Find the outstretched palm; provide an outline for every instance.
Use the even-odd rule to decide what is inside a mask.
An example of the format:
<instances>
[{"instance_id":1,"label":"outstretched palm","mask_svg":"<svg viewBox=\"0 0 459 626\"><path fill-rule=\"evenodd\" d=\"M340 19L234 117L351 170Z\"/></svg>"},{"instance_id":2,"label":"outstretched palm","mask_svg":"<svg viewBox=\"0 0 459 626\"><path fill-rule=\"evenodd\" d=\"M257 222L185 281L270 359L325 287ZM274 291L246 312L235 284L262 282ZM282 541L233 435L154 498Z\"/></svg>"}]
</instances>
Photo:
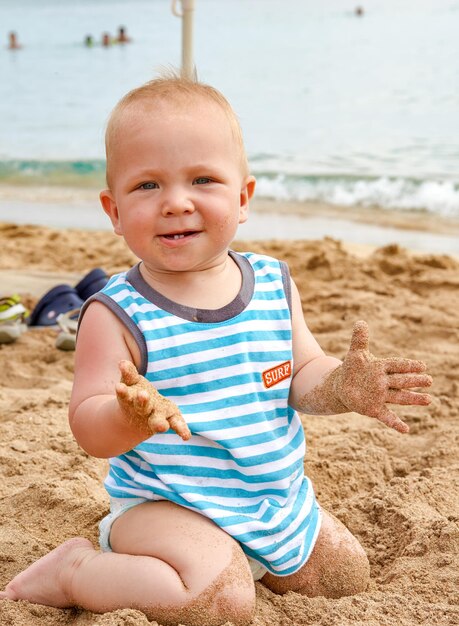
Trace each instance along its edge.
<instances>
[{"instance_id":1,"label":"outstretched palm","mask_svg":"<svg viewBox=\"0 0 459 626\"><path fill-rule=\"evenodd\" d=\"M336 395L345 407L352 411L378 419L387 425L402 433L408 432L409 428L387 405L388 403L403 405L428 405L431 400L429 394L412 391L410 389L431 386L432 378L425 373L426 367L422 361L400 358L378 358L372 355L369 350L369 334L368 325L363 321L357 321L354 326L349 350L341 365L334 373L333 389Z\"/></svg>"},{"instance_id":2,"label":"outstretched palm","mask_svg":"<svg viewBox=\"0 0 459 626\"><path fill-rule=\"evenodd\" d=\"M116 393L119 404L123 411L130 420L140 425L147 423L153 434L167 431L171 428L184 440L190 439L191 433L177 405L160 394L149 381L139 374L135 366L130 361L124 360L119 363L121 375L121 380L116 386Z\"/></svg>"}]
</instances>

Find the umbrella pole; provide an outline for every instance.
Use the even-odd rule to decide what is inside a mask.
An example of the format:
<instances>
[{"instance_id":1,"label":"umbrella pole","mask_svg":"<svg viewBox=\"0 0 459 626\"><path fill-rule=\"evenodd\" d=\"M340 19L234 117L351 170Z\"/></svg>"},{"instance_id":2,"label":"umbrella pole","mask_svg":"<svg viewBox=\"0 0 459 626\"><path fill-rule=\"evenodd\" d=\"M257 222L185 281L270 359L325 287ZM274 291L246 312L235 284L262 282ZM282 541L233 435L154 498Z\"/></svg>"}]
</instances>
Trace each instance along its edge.
<instances>
[{"instance_id":1,"label":"umbrella pole","mask_svg":"<svg viewBox=\"0 0 459 626\"><path fill-rule=\"evenodd\" d=\"M190 79L194 77L193 46L193 28L194 6L194 0L179 0L182 5L182 12L177 11L176 6L178 0L172 0L172 12L177 16L182 18L182 60L181 73L182 77Z\"/></svg>"}]
</instances>

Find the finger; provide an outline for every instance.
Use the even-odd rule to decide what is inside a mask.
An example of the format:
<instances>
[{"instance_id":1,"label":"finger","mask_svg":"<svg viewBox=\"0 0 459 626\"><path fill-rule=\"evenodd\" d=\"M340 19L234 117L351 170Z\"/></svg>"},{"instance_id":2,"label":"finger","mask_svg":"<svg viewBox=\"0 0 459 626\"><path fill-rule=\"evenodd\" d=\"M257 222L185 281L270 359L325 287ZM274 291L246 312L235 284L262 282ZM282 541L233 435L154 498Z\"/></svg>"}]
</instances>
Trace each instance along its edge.
<instances>
[{"instance_id":1,"label":"finger","mask_svg":"<svg viewBox=\"0 0 459 626\"><path fill-rule=\"evenodd\" d=\"M402 390L397 390L389 389L386 395L386 402L393 404L406 405L414 405L425 406L431 403L432 398L429 394L419 393L410 391Z\"/></svg>"},{"instance_id":2,"label":"finger","mask_svg":"<svg viewBox=\"0 0 459 626\"><path fill-rule=\"evenodd\" d=\"M432 376L425 374L413 374L409 375L397 374L393 374L388 376L389 387L392 389L402 389L406 388L427 387L431 386L432 382Z\"/></svg>"},{"instance_id":3,"label":"finger","mask_svg":"<svg viewBox=\"0 0 459 626\"><path fill-rule=\"evenodd\" d=\"M136 405L141 409L144 409L149 403L150 398L148 393L146 391L142 390L137 393Z\"/></svg>"},{"instance_id":4,"label":"finger","mask_svg":"<svg viewBox=\"0 0 459 626\"><path fill-rule=\"evenodd\" d=\"M191 433L186 423L182 417L175 415L168 418L170 426L182 439L186 441L191 438Z\"/></svg>"},{"instance_id":5,"label":"finger","mask_svg":"<svg viewBox=\"0 0 459 626\"><path fill-rule=\"evenodd\" d=\"M128 397L129 391L128 387L122 382L116 384L115 389L117 397L121 399L125 399Z\"/></svg>"},{"instance_id":6,"label":"finger","mask_svg":"<svg viewBox=\"0 0 459 626\"><path fill-rule=\"evenodd\" d=\"M403 358L393 357L391 358L383 359L385 371L388 373L420 373L425 372L426 368L426 364L422 361Z\"/></svg>"},{"instance_id":7,"label":"finger","mask_svg":"<svg viewBox=\"0 0 459 626\"><path fill-rule=\"evenodd\" d=\"M170 428L169 423L166 419L155 416L150 418L149 418L148 422L149 426L154 433L166 432Z\"/></svg>"},{"instance_id":8,"label":"finger","mask_svg":"<svg viewBox=\"0 0 459 626\"><path fill-rule=\"evenodd\" d=\"M405 433L409 432L409 426L404 422L392 411L388 407L384 407L381 411L376 417L378 419L389 427L390 427L401 433Z\"/></svg>"},{"instance_id":9,"label":"finger","mask_svg":"<svg viewBox=\"0 0 459 626\"><path fill-rule=\"evenodd\" d=\"M368 326L366 322L361 320L354 323L353 330L350 345L350 351L359 350L369 350L369 330Z\"/></svg>"},{"instance_id":10,"label":"finger","mask_svg":"<svg viewBox=\"0 0 459 626\"><path fill-rule=\"evenodd\" d=\"M139 380L140 376L134 364L127 360L121 360L119 363L119 367L121 374L121 381L129 386L133 385Z\"/></svg>"}]
</instances>

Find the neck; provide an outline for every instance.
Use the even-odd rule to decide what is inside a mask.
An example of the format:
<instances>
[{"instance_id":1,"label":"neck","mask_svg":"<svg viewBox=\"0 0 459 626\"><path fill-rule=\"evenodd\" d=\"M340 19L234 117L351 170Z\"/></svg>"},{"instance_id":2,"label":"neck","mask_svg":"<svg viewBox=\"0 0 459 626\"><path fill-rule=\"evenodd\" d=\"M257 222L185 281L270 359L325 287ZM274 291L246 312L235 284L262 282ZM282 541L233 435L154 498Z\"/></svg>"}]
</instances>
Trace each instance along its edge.
<instances>
[{"instance_id":1,"label":"neck","mask_svg":"<svg viewBox=\"0 0 459 626\"><path fill-rule=\"evenodd\" d=\"M230 303L239 293L242 282L242 277L239 268L232 258L227 254L224 258L220 258L208 267L204 269L182 272L172 272L153 270L141 262L140 271L145 281L158 292L169 299L179 304L200 309L218 309Z\"/></svg>"}]
</instances>

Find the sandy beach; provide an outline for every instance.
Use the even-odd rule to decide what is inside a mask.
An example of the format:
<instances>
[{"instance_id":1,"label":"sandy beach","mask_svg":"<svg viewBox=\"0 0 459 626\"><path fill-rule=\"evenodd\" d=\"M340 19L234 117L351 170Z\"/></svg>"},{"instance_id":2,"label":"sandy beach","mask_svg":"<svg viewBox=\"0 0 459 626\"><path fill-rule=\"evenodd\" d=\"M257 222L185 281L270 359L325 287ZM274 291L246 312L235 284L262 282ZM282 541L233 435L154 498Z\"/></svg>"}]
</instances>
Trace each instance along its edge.
<instances>
[{"instance_id":1,"label":"sandy beach","mask_svg":"<svg viewBox=\"0 0 459 626\"><path fill-rule=\"evenodd\" d=\"M234 249L263 252L286 260L299 287L306 321L327 353L342 358L347 350L354 320L368 320L372 352L381 357L395 354L425 360L434 379L432 404L428 407L398 407L398 414L410 424L411 434L403 436L366 417L351 414L329 417L303 416L308 448L304 469L313 481L320 503L343 521L364 545L371 563L371 585L364 594L337 600L304 597L294 593L278 597L257 582L257 611L251 626L349 625L382 626L451 625L459 623L459 463L458 456L459 432L459 260L452 255L410 251L393 243L382 247L345 244L334 238L303 240L272 239L263 241L237 241ZM67 423L67 408L73 376L73 353L55 349L56 330L30 328L14 344L0 345L0 588L26 566L69 537L81 535L96 543L98 522L108 510L108 499L102 484L107 462L89 457L76 445ZM107 229L85 230L13 223L0 223L0 293L19 292L25 304L31 309L46 290L60 283L74 284L92 268L101 267L109 274L126 269L137 261L122 242ZM74 608L65 610L0 600L0 626L140 626L150 624L143 613L129 609L98 615ZM457 238L459 226L427 219L417 221L418 232ZM381 227L412 228L412 220L400 215L391 222L380 212ZM364 224L364 217L355 209L355 224Z\"/></svg>"}]
</instances>

